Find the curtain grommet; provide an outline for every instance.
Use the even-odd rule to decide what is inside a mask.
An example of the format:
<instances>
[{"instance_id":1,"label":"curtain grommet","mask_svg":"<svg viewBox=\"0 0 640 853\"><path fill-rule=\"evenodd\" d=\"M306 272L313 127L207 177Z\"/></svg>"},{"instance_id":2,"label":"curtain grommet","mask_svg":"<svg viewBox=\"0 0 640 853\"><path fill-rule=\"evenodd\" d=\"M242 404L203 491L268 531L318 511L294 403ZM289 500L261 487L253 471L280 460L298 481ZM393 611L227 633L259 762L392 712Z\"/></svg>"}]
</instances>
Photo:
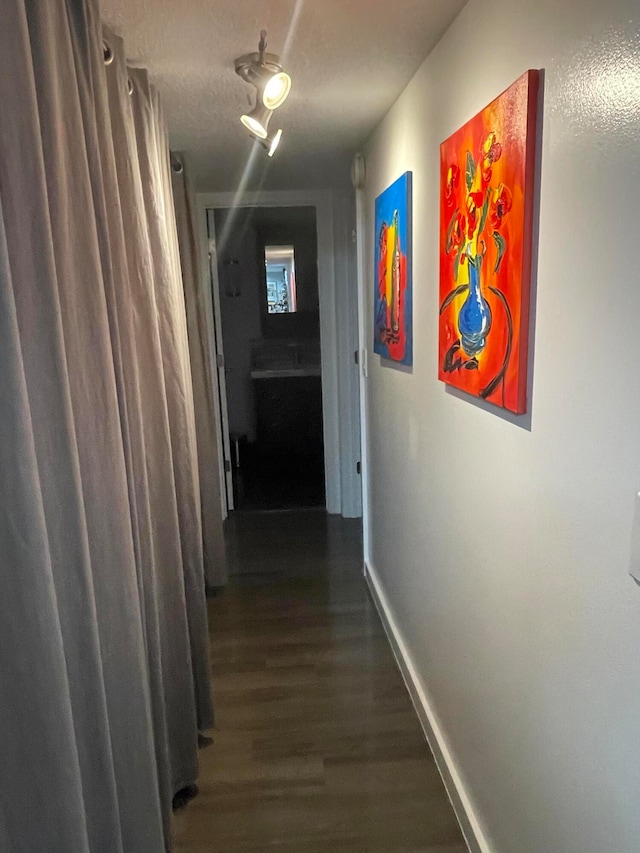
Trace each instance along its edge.
<instances>
[{"instance_id":1,"label":"curtain grommet","mask_svg":"<svg viewBox=\"0 0 640 853\"><path fill-rule=\"evenodd\" d=\"M114 54L112 49L107 42L103 40L103 57L105 65L111 65L114 59Z\"/></svg>"}]
</instances>

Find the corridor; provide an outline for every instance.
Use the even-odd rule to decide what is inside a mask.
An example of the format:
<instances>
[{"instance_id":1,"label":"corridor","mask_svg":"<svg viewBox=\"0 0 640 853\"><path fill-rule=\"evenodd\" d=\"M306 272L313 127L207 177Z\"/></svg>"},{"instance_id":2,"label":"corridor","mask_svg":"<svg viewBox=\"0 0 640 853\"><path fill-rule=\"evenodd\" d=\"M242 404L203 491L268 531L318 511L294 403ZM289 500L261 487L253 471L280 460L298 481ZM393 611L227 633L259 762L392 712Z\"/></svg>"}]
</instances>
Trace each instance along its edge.
<instances>
[{"instance_id":1,"label":"corridor","mask_svg":"<svg viewBox=\"0 0 640 853\"><path fill-rule=\"evenodd\" d=\"M260 853L272 849L294 853L349 851L356 853L464 853L466 847L362 575L360 523L314 511L237 514L227 522L231 580L226 590L209 601L214 696L217 719L213 745L200 752L199 795L175 816L176 853Z\"/></svg>"}]
</instances>

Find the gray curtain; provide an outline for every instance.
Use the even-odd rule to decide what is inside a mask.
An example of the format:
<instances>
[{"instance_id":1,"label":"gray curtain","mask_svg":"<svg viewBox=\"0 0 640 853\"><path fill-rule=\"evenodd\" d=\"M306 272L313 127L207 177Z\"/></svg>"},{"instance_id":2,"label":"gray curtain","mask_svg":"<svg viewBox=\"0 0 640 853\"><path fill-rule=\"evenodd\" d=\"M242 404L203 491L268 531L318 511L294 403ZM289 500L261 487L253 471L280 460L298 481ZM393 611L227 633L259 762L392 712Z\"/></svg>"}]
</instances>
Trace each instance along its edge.
<instances>
[{"instance_id":1,"label":"gray curtain","mask_svg":"<svg viewBox=\"0 0 640 853\"><path fill-rule=\"evenodd\" d=\"M147 72L141 69L128 69L143 194L151 252L151 266L155 293L170 439L170 457L173 469L173 494L178 517L178 531L180 544L197 705L197 718L201 729L212 725L207 636L207 620L204 585L202 535L196 439L183 290L172 196L168 146L158 95L149 84Z\"/></svg>"},{"instance_id":2,"label":"gray curtain","mask_svg":"<svg viewBox=\"0 0 640 853\"><path fill-rule=\"evenodd\" d=\"M223 586L227 581L227 573L223 531L222 499L219 475L219 458L214 395L217 391L217 375L214 371L207 326L207 313L209 309L203 297L202 275L198 245L194 190L192 185L189 159L183 152L174 152L172 159L173 192L185 298L192 381L194 392L196 433L200 483L205 572L207 584L211 587Z\"/></svg>"},{"instance_id":3,"label":"gray curtain","mask_svg":"<svg viewBox=\"0 0 640 853\"><path fill-rule=\"evenodd\" d=\"M0 550L0 849L18 853L152 853L170 849L171 796L197 777L197 730L212 724L194 403L167 143L159 101L143 71L127 72L121 41L107 34L113 61L105 66L97 0L6 0L0 32L0 370Z\"/></svg>"}]
</instances>

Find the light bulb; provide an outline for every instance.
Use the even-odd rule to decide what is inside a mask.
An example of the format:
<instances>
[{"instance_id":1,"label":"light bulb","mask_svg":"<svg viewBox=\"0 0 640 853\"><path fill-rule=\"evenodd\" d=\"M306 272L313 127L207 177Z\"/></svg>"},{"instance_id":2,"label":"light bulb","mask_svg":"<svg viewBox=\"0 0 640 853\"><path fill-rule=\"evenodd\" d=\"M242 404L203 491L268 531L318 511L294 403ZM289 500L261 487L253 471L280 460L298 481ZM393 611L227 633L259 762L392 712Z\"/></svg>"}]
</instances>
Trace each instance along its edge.
<instances>
[{"instance_id":1,"label":"light bulb","mask_svg":"<svg viewBox=\"0 0 640 853\"><path fill-rule=\"evenodd\" d=\"M268 151L268 156L272 158L280 142L282 135L282 129L278 129L278 130L273 136L270 141L270 145ZM269 142L269 140L266 141Z\"/></svg>"},{"instance_id":2,"label":"light bulb","mask_svg":"<svg viewBox=\"0 0 640 853\"><path fill-rule=\"evenodd\" d=\"M272 113L269 109L265 108L262 104L258 103L254 109L249 113L241 116L241 122L253 135L260 139L266 139L268 134L268 126Z\"/></svg>"},{"instance_id":3,"label":"light bulb","mask_svg":"<svg viewBox=\"0 0 640 853\"><path fill-rule=\"evenodd\" d=\"M241 115L241 121L246 128L253 134L261 139L266 139L267 135L267 131L260 122L250 115Z\"/></svg>"},{"instance_id":4,"label":"light bulb","mask_svg":"<svg viewBox=\"0 0 640 853\"><path fill-rule=\"evenodd\" d=\"M290 77L285 71L274 74L265 85L262 94L262 99L264 106L268 109L273 110L281 106L288 96L291 88L292 82Z\"/></svg>"}]
</instances>

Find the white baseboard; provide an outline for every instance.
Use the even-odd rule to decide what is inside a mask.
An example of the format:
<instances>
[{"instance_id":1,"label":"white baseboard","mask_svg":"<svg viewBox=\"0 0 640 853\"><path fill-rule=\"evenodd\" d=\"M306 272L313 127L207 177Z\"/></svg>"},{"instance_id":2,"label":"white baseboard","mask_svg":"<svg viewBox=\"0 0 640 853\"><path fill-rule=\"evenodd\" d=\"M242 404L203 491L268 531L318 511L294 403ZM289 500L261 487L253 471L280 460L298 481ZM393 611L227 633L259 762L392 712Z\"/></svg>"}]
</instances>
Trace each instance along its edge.
<instances>
[{"instance_id":1,"label":"white baseboard","mask_svg":"<svg viewBox=\"0 0 640 853\"><path fill-rule=\"evenodd\" d=\"M388 601L377 574L370 564L365 564L365 576L394 654L422 727L468 847L471 853L493 853L484 833L463 783L425 690L418 675L400 630L390 609Z\"/></svg>"}]
</instances>

